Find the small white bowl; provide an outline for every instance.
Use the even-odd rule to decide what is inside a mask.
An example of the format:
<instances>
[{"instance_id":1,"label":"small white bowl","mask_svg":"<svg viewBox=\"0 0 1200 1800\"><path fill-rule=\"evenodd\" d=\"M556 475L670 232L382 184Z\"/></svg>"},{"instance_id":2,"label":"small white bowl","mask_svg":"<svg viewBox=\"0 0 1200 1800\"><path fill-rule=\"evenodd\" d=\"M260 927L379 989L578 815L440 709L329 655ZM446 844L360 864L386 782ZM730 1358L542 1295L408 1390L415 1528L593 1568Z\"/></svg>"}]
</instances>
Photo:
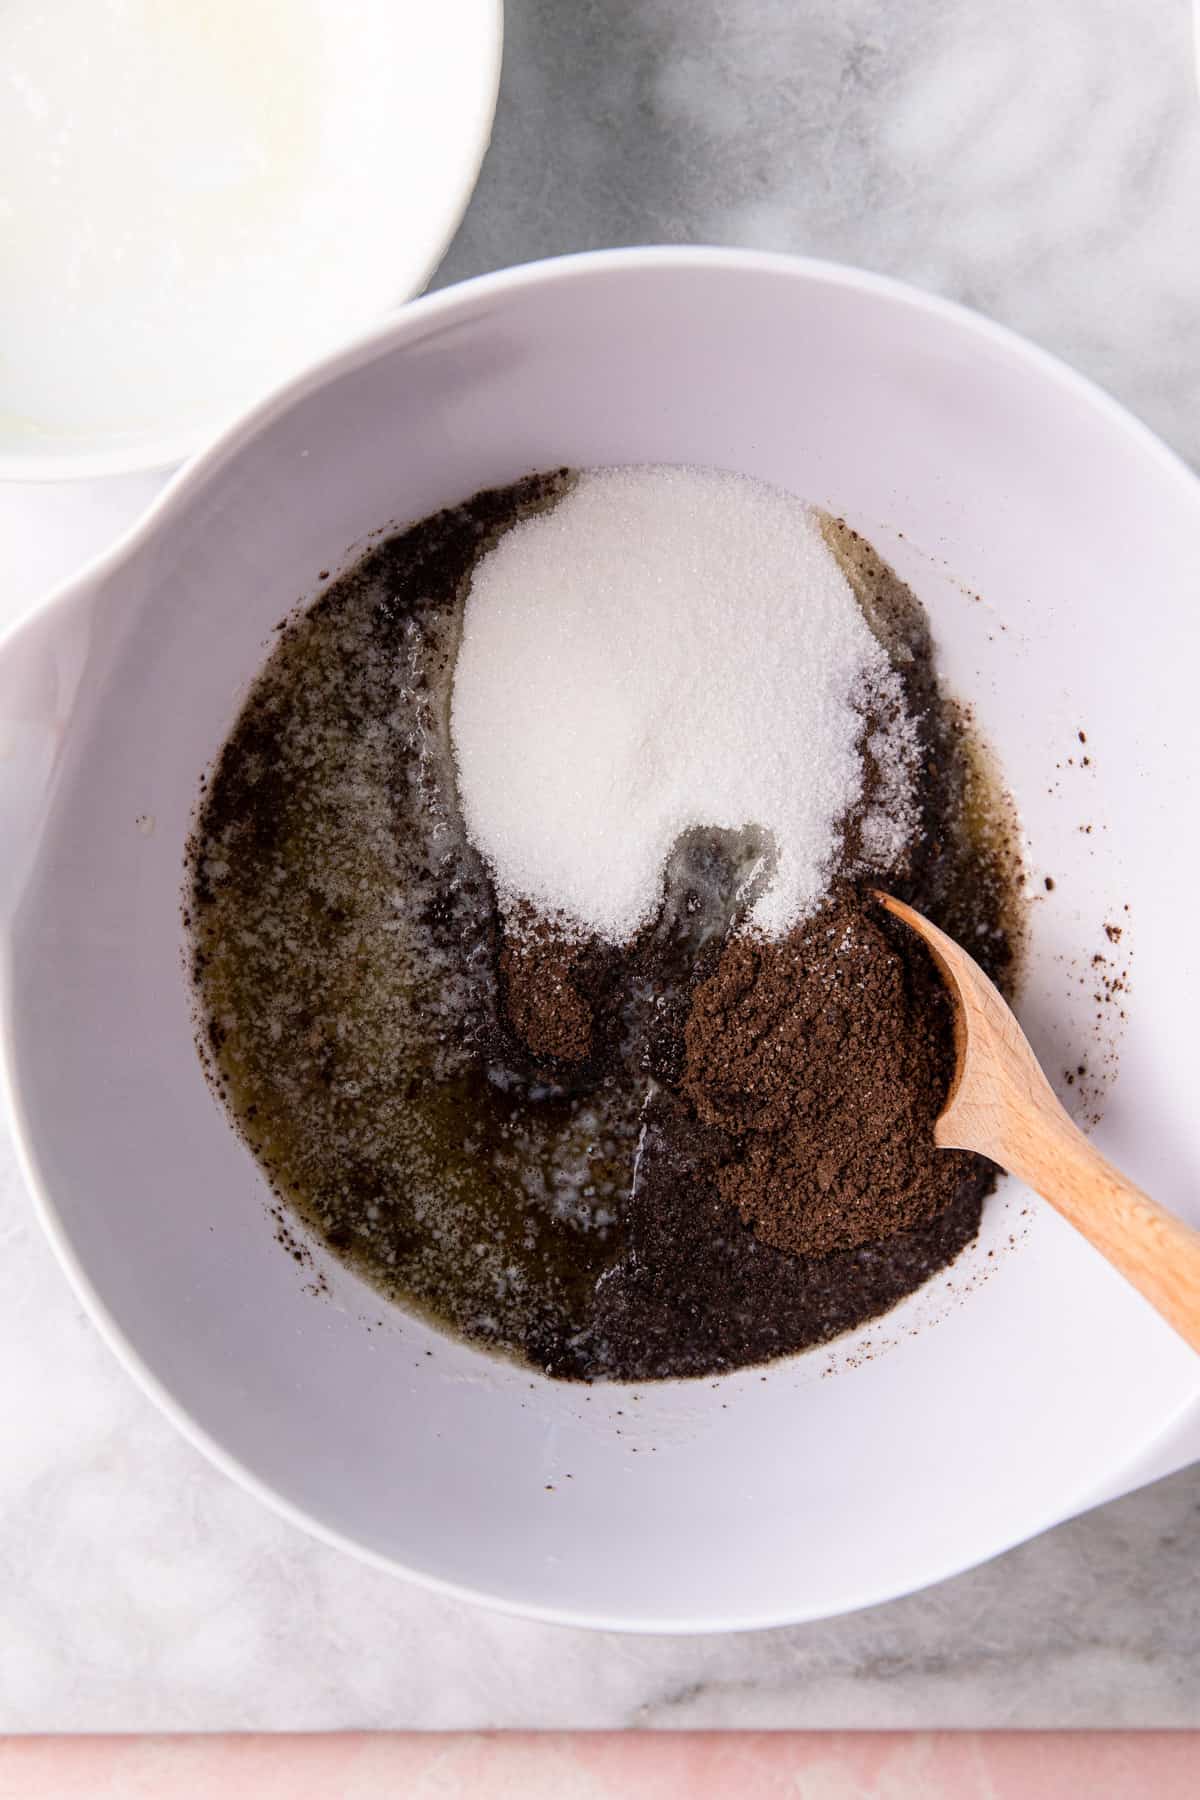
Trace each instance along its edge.
<instances>
[{"instance_id":1,"label":"small white bowl","mask_svg":"<svg viewBox=\"0 0 1200 1800\"><path fill-rule=\"evenodd\" d=\"M1200 1117L1194 1099L1196 985L1186 978L1198 883L1195 570L1200 483L1139 424L1055 360L969 313L868 274L749 252L619 251L509 271L425 298L278 393L183 472L136 531L0 646L0 1023L16 1137L42 1219L80 1294L119 1355L194 1443L289 1517L384 1568L540 1617L619 1628L697 1630L778 1624L859 1607L944 1577L1200 1451L1200 1363L1080 1238L1011 1181L989 1202L979 1242L927 1288L835 1347L716 1380L580 1390L491 1358L391 1308L318 1251L333 1296L317 1298L273 1238L264 1181L207 1089L192 1041L179 912L184 845L201 772L219 748L281 616L375 528L411 519L539 466L645 461L717 464L770 480L850 516L913 581L929 607L947 680L975 709L1022 807L1039 892L1023 1018L1052 1075L1098 1055L1091 955L1135 956L1120 1074L1097 1141L1166 1204L1197 1217Z\"/></svg>"},{"instance_id":2,"label":"small white bowl","mask_svg":"<svg viewBox=\"0 0 1200 1800\"><path fill-rule=\"evenodd\" d=\"M431 6L370 0L215 0L203 7L91 0L10 0L0 11L0 57L9 93L0 115L0 344L0 479L47 480L101 476L176 464L283 379L424 287L466 209L489 138L498 88L502 35L502 0L440 0Z\"/></svg>"}]
</instances>

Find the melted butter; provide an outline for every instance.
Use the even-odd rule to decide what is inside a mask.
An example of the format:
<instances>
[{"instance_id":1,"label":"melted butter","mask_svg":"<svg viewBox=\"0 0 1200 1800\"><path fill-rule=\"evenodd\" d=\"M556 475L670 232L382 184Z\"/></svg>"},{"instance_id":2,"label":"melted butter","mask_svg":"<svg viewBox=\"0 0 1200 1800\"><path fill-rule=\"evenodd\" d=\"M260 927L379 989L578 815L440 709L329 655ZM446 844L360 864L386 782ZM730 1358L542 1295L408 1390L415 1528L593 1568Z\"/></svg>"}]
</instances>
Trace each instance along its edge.
<instances>
[{"instance_id":1,"label":"melted butter","mask_svg":"<svg viewBox=\"0 0 1200 1800\"><path fill-rule=\"evenodd\" d=\"M561 475L512 492L501 509L436 518L378 549L286 627L255 684L205 792L190 853L190 913L202 1049L225 1104L282 1201L340 1256L388 1296L485 1345L545 1363L548 1345L583 1339L596 1284L626 1256L622 1206L634 1178L647 1102L659 1078L646 1051L662 1008L683 995L769 869L770 847L757 833L694 834L677 847L655 943L655 980L631 977L622 1005L624 1042L614 1065L548 1073L520 1051L502 1017L493 895L456 812L448 704L464 584L473 558L498 527L564 490ZM996 776L960 712L937 701L924 614L872 553L830 520L828 530L881 641L911 660L919 690L935 709L941 766L939 851L920 866L909 891L949 929L986 931L986 961L1003 980L1013 977L1015 846ZM606 1373L603 1344L590 1346L588 1373Z\"/></svg>"}]
</instances>

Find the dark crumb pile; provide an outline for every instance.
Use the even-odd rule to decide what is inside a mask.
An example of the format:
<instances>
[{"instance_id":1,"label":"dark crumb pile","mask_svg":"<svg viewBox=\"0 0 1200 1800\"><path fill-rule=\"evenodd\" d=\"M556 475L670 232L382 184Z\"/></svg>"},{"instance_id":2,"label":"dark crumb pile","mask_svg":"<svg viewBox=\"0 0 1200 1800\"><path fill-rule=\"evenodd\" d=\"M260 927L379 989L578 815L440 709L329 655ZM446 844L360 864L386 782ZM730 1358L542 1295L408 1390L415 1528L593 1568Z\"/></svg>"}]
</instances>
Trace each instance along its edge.
<instances>
[{"instance_id":1,"label":"dark crumb pile","mask_svg":"<svg viewBox=\"0 0 1200 1800\"><path fill-rule=\"evenodd\" d=\"M554 501L571 479L561 472L476 497L383 543L283 629L207 785L189 855L189 910L202 1049L216 1084L284 1206L384 1292L471 1337L564 1377L645 1379L710 1373L819 1344L889 1308L951 1260L973 1236L994 1172L977 1158L932 1150L931 1131L952 1067L948 1007L922 946L876 909L854 877L857 817L844 821L841 878L828 905L774 946L730 934L747 899L741 876L764 848L754 832L691 832L672 855L660 917L624 949L564 940L533 918L506 939L490 883L460 824L449 739L449 694L463 597L476 556L515 518ZM937 694L924 614L888 569L845 526L827 520L826 533L905 684L906 702L923 731L922 823L892 885L970 945L1001 985L1012 985L1015 849L997 793L964 719ZM883 777L865 753L865 808Z\"/></svg>"},{"instance_id":2,"label":"dark crumb pile","mask_svg":"<svg viewBox=\"0 0 1200 1800\"><path fill-rule=\"evenodd\" d=\"M711 1174L725 1147L723 1135L700 1128L687 1107L665 1093L654 1102L646 1120L643 1154L626 1208L627 1253L621 1267L599 1286L590 1334L582 1342L541 1346L553 1356L555 1373L586 1377L595 1372L595 1343L606 1345L607 1362L631 1379L704 1374L760 1362L825 1342L888 1310L955 1258L977 1233L982 1201L993 1183L984 1171L963 1185L951 1204L930 1223L859 1248L797 1258L760 1241L721 1194Z\"/></svg>"}]
</instances>

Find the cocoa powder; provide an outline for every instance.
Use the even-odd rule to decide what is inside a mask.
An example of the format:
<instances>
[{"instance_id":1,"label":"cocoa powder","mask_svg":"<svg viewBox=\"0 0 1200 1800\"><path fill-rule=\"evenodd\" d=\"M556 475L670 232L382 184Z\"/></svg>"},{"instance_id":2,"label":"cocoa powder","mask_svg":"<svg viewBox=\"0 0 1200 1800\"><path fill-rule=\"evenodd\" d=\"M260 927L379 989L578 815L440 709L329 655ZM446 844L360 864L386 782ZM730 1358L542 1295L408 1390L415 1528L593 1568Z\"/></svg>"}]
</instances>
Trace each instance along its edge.
<instances>
[{"instance_id":1,"label":"cocoa powder","mask_svg":"<svg viewBox=\"0 0 1200 1800\"><path fill-rule=\"evenodd\" d=\"M587 1057L591 1048L592 1015L590 1006L573 984L572 975L579 956L578 945L558 937L546 924L533 923L527 932L506 938L498 960L507 1017L518 1038L535 1058L573 1063Z\"/></svg>"},{"instance_id":2,"label":"cocoa powder","mask_svg":"<svg viewBox=\"0 0 1200 1800\"><path fill-rule=\"evenodd\" d=\"M718 1190L764 1242L797 1256L818 1256L872 1242L928 1222L948 1206L975 1165L971 1156L934 1148L934 1123L947 1094L954 1067L953 1027L947 996L931 961L915 940L897 942L898 927L871 901L846 888L792 934L777 943L742 936L727 944L715 974L697 989L685 1033L687 1055L683 1092L701 1122L727 1133L729 1145L717 1173Z\"/></svg>"}]
</instances>

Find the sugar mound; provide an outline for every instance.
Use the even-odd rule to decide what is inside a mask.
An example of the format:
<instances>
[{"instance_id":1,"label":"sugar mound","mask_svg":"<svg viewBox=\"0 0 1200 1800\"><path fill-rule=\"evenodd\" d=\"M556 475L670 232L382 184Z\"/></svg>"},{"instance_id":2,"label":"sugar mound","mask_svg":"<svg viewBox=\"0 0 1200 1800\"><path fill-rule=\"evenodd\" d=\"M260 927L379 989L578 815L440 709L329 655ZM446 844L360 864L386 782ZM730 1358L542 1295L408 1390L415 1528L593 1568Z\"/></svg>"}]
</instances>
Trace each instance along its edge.
<instances>
[{"instance_id":1,"label":"sugar mound","mask_svg":"<svg viewBox=\"0 0 1200 1800\"><path fill-rule=\"evenodd\" d=\"M864 718L888 720L871 737L887 803L873 810L862 840L871 865L885 870L912 830L910 773L916 744L897 681L811 511L789 494L744 477L696 468L654 466L590 470L552 509L516 524L479 563L467 598L453 684L450 726L468 834L489 864L506 912L523 902L571 929L621 944L652 917L661 900L664 866L679 835L693 828L759 829L774 847L773 868L748 913L749 926L778 937L818 906L828 882L840 821L861 796Z\"/></svg>"}]
</instances>

